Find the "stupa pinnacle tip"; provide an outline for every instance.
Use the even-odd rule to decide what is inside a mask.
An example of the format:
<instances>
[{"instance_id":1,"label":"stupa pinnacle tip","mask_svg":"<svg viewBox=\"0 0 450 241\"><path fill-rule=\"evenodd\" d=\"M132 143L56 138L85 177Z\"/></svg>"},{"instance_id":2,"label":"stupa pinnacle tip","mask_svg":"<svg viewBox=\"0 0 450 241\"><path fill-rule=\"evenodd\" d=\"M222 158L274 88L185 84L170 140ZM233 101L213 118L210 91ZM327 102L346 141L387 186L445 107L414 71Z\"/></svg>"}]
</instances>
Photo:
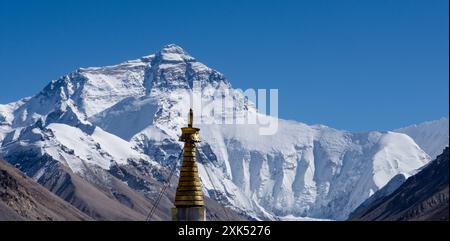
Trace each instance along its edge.
<instances>
[{"instance_id":1,"label":"stupa pinnacle tip","mask_svg":"<svg viewBox=\"0 0 450 241\"><path fill-rule=\"evenodd\" d=\"M192 108L190 108L188 120L188 127L192 127L193 125L193 112Z\"/></svg>"}]
</instances>

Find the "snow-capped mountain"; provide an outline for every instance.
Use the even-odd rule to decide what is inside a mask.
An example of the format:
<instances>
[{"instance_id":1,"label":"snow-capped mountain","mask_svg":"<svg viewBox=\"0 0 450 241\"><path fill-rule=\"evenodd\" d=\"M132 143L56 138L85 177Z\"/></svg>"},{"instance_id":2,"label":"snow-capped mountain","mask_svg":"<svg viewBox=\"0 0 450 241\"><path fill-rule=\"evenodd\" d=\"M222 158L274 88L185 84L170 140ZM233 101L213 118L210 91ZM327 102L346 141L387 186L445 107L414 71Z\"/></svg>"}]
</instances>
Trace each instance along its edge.
<instances>
[{"instance_id":1,"label":"snow-capped mountain","mask_svg":"<svg viewBox=\"0 0 450 241\"><path fill-rule=\"evenodd\" d=\"M393 131L408 134L430 157L434 158L438 156L443 151L445 147L449 145L449 118L443 118L433 121L429 121L421 123L416 125L412 125L402 128Z\"/></svg>"},{"instance_id":2,"label":"snow-capped mountain","mask_svg":"<svg viewBox=\"0 0 450 241\"><path fill-rule=\"evenodd\" d=\"M300 122L277 119L258 112L253 103L247 101L241 90L234 89L224 75L199 62L180 47L175 45L167 45L157 53L113 66L80 69L52 82L36 95L7 105L0 105L0 136L2 140L0 156L12 163L37 180L49 170L47 160L60 163L86 179L105 180L105 175L111 174L125 182L133 189L148 195L157 191L150 180L140 178L148 174L153 180L161 182L168 168L172 167L182 147L178 139L180 128L186 125L187 110L193 106L195 126L199 127L202 140L198 148L199 171L206 195L241 213L257 219L299 218L345 219L350 212L376 191L384 186L393 177L399 174L407 175L428 162L430 158L408 135L394 132L381 132L353 133L319 125L309 126ZM226 118L218 112L212 117L208 111L197 111L195 102L201 102L203 106L222 106L221 100L216 98L218 93L232 99L234 105L228 108L233 114L234 124L214 124L215 119ZM278 130L274 135L259 135L258 130L269 123L277 122ZM258 116L257 124L238 124L236 119L250 115ZM134 167L133 171L141 176L128 176L122 173L129 167ZM201 93L199 99L191 98L197 88ZM36 157L47 157L39 159L39 165L30 165Z\"/></svg>"}]
</instances>

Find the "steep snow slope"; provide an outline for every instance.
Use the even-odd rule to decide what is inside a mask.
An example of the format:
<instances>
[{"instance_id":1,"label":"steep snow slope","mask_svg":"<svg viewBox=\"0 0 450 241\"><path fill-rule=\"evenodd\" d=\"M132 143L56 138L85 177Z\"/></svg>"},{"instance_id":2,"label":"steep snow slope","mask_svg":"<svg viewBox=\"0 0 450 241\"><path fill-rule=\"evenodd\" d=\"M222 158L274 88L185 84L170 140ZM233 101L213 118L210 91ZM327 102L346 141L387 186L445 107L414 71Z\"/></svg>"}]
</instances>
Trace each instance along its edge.
<instances>
[{"instance_id":1,"label":"steep snow slope","mask_svg":"<svg viewBox=\"0 0 450 241\"><path fill-rule=\"evenodd\" d=\"M13 112L26 102L29 98L24 98L24 99L4 105L0 104L0 143L4 138L6 134L12 130L11 126L13 121L15 117L13 113Z\"/></svg>"},{"instance_id":2,"label":"steep snow slope","mask_svg":"<svg viewBox=\"0 0 450 241\"><path fill-rule=\"evenodd\" d=\"M145 91L144 85L145 71L149 59L145 58L140 60L129 61L118 65L99 68L82 68L51 82L40 92L35 96L13 103L8 106L0 106L2 113L0 117L0 122L5 118L9 120L8 124L14 128L26 126L34 123L40 118L44 118L52 112L59 109L63 109L68 106L83 120L87 117L91 116L103 110L128 97L143 95Z\"/></svg>"},{"instance_id":3,"label":"steep snow slope","mask_svg":"<svg viewBox=\"0 0 450 241\"><path fill-rule=\"evenodd\" d=\"M41 155L47 154L56 160L59 160L77 173L83 174L87 169L89 165L96 165L108 171L111 164L127 164L128 160L142 160L153 163L148 156L142 154L132 149L131 144L114 135L108 133L97 127L89 134L84 132L79 128L64 124L56 123L51 123L45 126L42 121L38 121L34 125L24 128L20 128L8 134L4 140L2 146L2 152L3 156L13 155L15 153L19 154L25 150L32 149L36 151Z\"/></svg>"},{"instance_id":4,"label":"steep snow slope","mask_svg":"<svg viewBox=\"0 0 450 241\"><path fill-rule=\"evenodd\" d=\"M400 173L408 173L428 162L428 157L407 135L390 132L386 133L373 132L362 134L354 134L320 126L310 127L304 124L280 120L278 132L272 136L257 136L257 125L199 125L201 136L205 141L200 146L200 172L206 187L213 196L218 195L211 191L214 187L224 202L240 208L257 217L272 218L279 216L293 215L299 217L342 219L351 211L378 189L385 185L392 177ZM156 135L150 131L150 135L145 132L136 136L137 146L144 145L140 140L145 140L154 146L145 153L154 155L157 161L164 163L164 155L160 154L170 150L170 140L175 143L174 139L165 135ZM206 177L205 168L209 170L214 185ZM153 143L163 143L161 149L155 148Z\"/></svg>"},{"instance_id":5,"label":"steep snow slope","mask_svg":"<svg viewBox=\"0 0 450 241\"><path fill-rule=\"evenodd\" d=\"M389 220L406 221L410 220L449 221L449 150L447 146L439 156L416 174L410 177L396 189L392 193L378 195L378 193L373 196L379 196L374 198L371 202L357 208L350 216L350 220Z\"/></svg>"},{"instance_id":6,"label":"steep snow slope","mask_svg":"<svg viewBox=\"0 0 450 241\"><path fill-rule=\"evenodd\" d=\"M172 167L182 147L178 139L181 127L186 125L186 114L190 106L194 108L194 125L199 127L203 142L198 146L199 169L206 195L240 212L259 219L277 219L282 217L299 218L345 219L350 212L397 174L407 174L425 164L430 158L405 134L390 132L351 133L320 125L310 126L299 122L282 120L258 113L254 104L246 99L242 91L233 89L223 75L199 62L177 45L168 45L157 53L117 65L104 67L80 69L51 83L37 95L18 104L1 106L2 115L7 122L0 155L12 158L26 170L27 163L20 162L22 153L36 153L49 156L88 178L104 179L102 172L92 171L98 168L109 171L127 182L130 187L147 193L156 191L139 176L131 178L122 172L116 173L118 166L121 171L131 168L140 175L148 175L162 182L168 167ZM278 131L273 135L265 136L259 135L261 129L271 124L278 126ZM238 124L254 116L258 121L254 124ZM233 100L234 105L228 106L222 103L222 98ZM47 169L31 172L36 177ZM223 112L213 112L219 107L225 107ZM216 120L225 120L225 124L215 124Z\"/></svg>"},{"instance_id":7,"label":"steep snow slope","mask_svg":"<svg viewBox=\"0 0 450 241\"><path fill-rule=\"evenodd\" d=\"M442 151L445 147L449 145L449 118L443 118L439 120L430 121L402 128L395 130L397 132L404 133L408 135L426 152L433 158L437 157Z\"/></svg>"},{"instance_id":8,"label":"steep snow slope","mask_svg":"<svg viewBox=\"0 0 450 241\"><path fill-rule=\"evenodd\" d=\"M97 126L91 135L87 135L79 129L63 124L53 123L47 126L53 133L56 140L66 147L74 151L74 155L85 161L85 163L94 164L99 166L107 170L109 169L111 162L115 161L118 164L127 164L127 159L148 159L148 157L139 153L132 149L130 143L123 140L114 135L107 133ZM76 166L82 163L72 163L68 162L68 163L72 170L80 170L80 168ZM97 153L92 150L101 150Z\"/></svg>"}]
</instances>

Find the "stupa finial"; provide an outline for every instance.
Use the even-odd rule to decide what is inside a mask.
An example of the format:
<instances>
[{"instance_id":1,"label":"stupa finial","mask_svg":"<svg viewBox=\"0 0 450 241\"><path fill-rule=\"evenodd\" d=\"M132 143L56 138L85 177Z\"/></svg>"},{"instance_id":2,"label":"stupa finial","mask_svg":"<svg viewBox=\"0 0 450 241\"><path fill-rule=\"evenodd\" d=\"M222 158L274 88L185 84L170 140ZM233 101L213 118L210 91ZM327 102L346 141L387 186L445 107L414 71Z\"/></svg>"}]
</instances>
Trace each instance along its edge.
<instances>
[{"instance_id":1,"label":"stupa finial","mask_svg":"<svg viewBox=\"0 0 450 241\"><path fill-rule=\"evenodd\" d=\"M193 125L193 111L191 107L189 111L188 122L188 127L192 127Z\"/></svg>"}]
</instances>

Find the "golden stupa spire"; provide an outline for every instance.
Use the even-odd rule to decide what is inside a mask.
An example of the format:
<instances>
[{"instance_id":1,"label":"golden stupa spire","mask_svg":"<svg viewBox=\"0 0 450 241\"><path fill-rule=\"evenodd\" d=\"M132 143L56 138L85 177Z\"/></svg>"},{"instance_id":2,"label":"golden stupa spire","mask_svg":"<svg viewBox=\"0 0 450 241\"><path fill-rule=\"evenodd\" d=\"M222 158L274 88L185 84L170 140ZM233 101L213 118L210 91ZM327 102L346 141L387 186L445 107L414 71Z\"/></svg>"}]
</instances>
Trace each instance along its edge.
<instances>
[{"instance_id":1,"label":"golden stupa spire","mask_svg":"<svg viewBox=\"0 0 450 241\"><path fill-rule=\"evenodd\" d=\"M195 143L200 142L199 133L199 128L193 128L193 112L191 108L188 115L188 127L181 128L182 132L179 140L185 142L183 150L183 159L180 171L179 180L175 197L175 207L172 214L173 220L196 221L200 221L205 220L205 215L203 195L196 161L196 148Z\"/></svg>"}]
</instances>

